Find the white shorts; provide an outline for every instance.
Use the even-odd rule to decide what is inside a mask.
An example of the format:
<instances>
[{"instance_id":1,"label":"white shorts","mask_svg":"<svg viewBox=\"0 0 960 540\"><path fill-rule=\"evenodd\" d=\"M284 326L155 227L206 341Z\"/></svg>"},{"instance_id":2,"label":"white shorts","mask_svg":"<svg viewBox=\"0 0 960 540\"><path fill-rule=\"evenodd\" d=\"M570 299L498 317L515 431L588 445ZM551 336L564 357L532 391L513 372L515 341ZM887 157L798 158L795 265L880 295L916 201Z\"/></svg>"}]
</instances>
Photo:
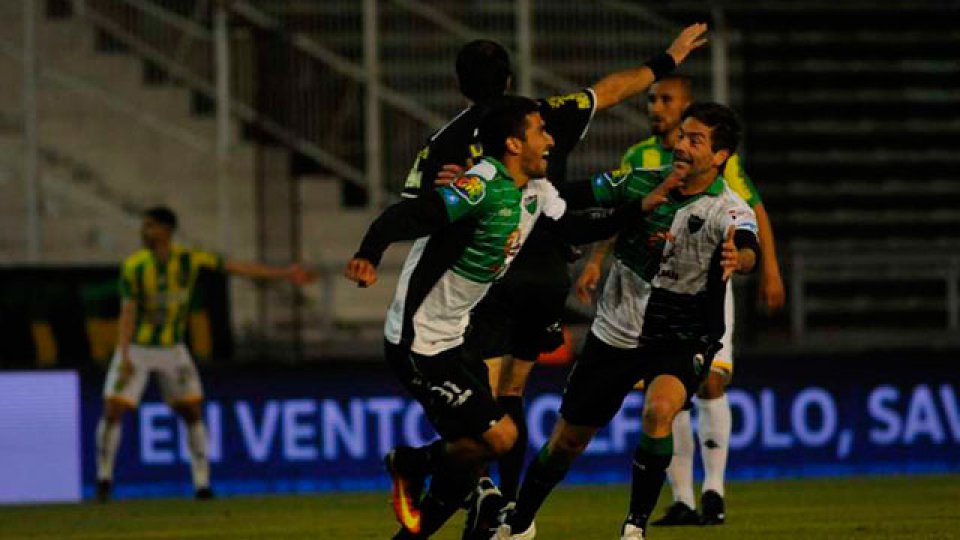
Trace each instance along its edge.
<instances>
[{"instance_id":1,"label":"white shorts","mask_svg":"<svg viewBox=\"0 0 960 540\"><path fill-rule=\"evenodd\" d=\"M119 350L115 351L108 372L103 391L104 398L119 399L134 407L138 405L142 396L151 373L155 373L158 378L163 399L169 404L201 400L203 393L198 371L185 345L178 344L170 347L149 347L130 345L130 359L134 368L132 375L124 382L119 381L120 366L122 362Z\"/></svg>"}]
</instances>

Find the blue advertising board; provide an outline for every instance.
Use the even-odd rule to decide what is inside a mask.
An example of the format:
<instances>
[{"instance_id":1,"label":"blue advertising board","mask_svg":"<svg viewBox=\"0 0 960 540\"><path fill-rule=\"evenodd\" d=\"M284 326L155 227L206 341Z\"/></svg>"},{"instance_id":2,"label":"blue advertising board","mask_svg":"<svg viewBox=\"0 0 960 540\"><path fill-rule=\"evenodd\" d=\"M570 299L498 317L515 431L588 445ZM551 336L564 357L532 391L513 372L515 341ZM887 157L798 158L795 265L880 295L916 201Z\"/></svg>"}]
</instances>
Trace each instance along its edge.
<instances>
[{"instance_id":1,"label":"blue advertising board","mask_svg":"<svg viewBox=\"0 0 960 540\"><path fill-rule=\"evenodd\" d=\"M380 489L388 485L379 460L394 444L421 445L435 437L420 409L382 369L330 372L288 368L266 371L217 371L204 374L212 476L218 493L303 492ZM776 378L768 367L743 378L728 390L734 421L727 477L737 479L897 472L902 473L960 471L960 383L952 371L914 370L908 375L885 370L865 376L854 370L817 381L818 369L797 371L805 377L777 367ZM127 420L115 474L117 497L187 494L191 492L185 433L169 409L149 392L138 411ZM630 457L640 430L641 392L630 394L619 414L596 438L568 476L569 481L594 483L628 481ZM537 368L527 400L530 446L533 451L544 443L557 416L565 369ZM82 385L83 483L85 496L92 495L94 482L93 434L101 410L99 377L88 376Z\"/></svg>"}]
</instances>

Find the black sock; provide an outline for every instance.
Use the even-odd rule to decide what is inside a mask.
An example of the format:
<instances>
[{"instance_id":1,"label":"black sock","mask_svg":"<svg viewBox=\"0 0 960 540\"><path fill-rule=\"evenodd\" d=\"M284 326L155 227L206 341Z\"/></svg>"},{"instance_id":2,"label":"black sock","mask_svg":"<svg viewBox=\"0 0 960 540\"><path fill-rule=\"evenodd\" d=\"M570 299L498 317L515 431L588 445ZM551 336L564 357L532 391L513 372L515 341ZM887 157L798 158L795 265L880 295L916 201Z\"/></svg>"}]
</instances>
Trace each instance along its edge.
<instances>
[{"instance_id":1,"label":"black sock","mask_svg":"<svg viewBox=\"0 0 960 540\"><path fill-rule=\"evenodd\" d=\"M457 510L461 508L463 500L476 485L477 479L475 467L465 467L460 464L448 463L434 473L429 488L420 505L421 515L421 529L418 537L426 538L441 528Z\"/></svg>"},{"instance_id":2,"label":"black sock","mask_svg":"<svg viewBox=\"0 0 960 540\"><path fill-rule=\"evenodd\" d=\"M523 396L508 396L499 396L496 401L515 423L518 431L517 441L511 449L499 459L500 490L507 501L515 501L518 495L519 485L526 452L528 447L528 438L526 420L524 412Z\"/></svg>"},{"instance_id":3,"label":"black sock","mask_svg":"<svg viewBox=\"0 0 960 540\"><path fill-rule=\"evenodd\" d=\"M571 458L556 452L551 453L545 445L527 468L526 474L518 496L515 512L508 521L514 532L521 532L528 529L538 511L547 497L557 484L564 478L570 467Z\"/></svg>"},{"instance_id":4,"label":"black sock","mask_svg":"<svg viewBox=\"0 0 960 540\"><path fill-rule=\"evenodd\" d=\"M673 445L672 434L662 438L654 438L642 433L637 447L634 452L632 468L632 479L629 522L646 529L647 522L656 504L666 476L665 472L671 461L673 452Z\"/></svg>"}]
</instances>

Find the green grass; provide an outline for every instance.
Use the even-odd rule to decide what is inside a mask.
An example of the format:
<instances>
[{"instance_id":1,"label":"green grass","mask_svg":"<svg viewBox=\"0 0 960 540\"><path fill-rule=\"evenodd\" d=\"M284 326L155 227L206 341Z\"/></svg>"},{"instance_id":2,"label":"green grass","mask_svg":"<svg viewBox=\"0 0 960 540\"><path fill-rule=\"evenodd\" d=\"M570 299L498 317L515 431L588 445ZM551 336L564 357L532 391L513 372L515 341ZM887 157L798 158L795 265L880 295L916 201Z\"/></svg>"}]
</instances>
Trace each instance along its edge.
<instances>
[{"instance_id":1,"label":"green grass","mask_svg":"<svg viewBox=\"0 0 960 540\"><path fill-rule=\"evenodd\" d=\"M104 505L95 504L0 507L0 538L21 540L182 539L388 539L395 529L385 493L324 496L235 497L203 503L186 500L125 501ZM893 477L733 483L728 487L728 524L721 527L699 528L653 528L649 536L654 539L714 540L766 538L857 539L917 538L928 539L960 539L960 476ZM537 520L539 539L616 539L627 502L627 486L561 487L548 501ZM442 540L458 539L462 516L456 516L435 538Z\"/></svg>"}]
</instances>

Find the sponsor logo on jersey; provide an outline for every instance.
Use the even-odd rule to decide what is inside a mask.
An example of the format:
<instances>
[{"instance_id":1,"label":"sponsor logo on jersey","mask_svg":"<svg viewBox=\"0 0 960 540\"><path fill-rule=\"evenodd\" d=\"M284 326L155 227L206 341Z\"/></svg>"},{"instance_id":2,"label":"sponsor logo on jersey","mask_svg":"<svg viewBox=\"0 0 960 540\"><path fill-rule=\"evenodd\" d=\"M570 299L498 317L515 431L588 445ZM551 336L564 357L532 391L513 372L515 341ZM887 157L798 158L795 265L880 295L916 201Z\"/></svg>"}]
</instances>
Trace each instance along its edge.
<instances>
[{"instance_id":1,"label":"sponsor logo on jersey","mask_svg":"<svg viewBox=\"0 0 960 540\"><path fill-rule=\"evenodd\" d=\"M471 205L475 205L482 201L485 196L485 183L479 178L475 176L462 176L455 181L452 185L453 189Z\"/></svg>"},{"instance_id":2,"label":"sponsor logo on jersey","mask_svg":"<svg viewBox=\"0 0 960 540\"><path fill-rule=\"evenodd\" d=\"M591 109L591 103L590 96L585 92L578 92L566 95L549 97L547 101L550 107L556 109L564 106L568 102L575 101L578 109Z\"/></svg>"},{"instance_id":3,"label":"sponsor logo on jersey","mask_svg":"<svg viewBox=\"0 0 960 540\"><path fill-rule=\"evenodd\" d=\"M688 228L691 234L697 233L703 226L705 222L704 219L696 215L691 215L688 221Z\"/></svg>"},{"instance_id":4,"label":"sponsor logo on jersey","mask_svg":"<svg viewBox=\"0 0 960 540\"><path fill-rule=\"evenodd\" d=\"M521 247L521 232L519 228L517 228L507 237L504 247L504 252L507 257L515 257L518 253Z\"/></svg>"},{"instance_id":5,"label":"sponsor logo on jersey","mask_svg":"<svg viewBox=\"0 0 960 540\"><path fill-rule=\"evenodd\" d=\"M499 216L504 217L509 217L513 215L513 210L509 208L502 208L498 213Z\"/></svg>"}]
</instances>

